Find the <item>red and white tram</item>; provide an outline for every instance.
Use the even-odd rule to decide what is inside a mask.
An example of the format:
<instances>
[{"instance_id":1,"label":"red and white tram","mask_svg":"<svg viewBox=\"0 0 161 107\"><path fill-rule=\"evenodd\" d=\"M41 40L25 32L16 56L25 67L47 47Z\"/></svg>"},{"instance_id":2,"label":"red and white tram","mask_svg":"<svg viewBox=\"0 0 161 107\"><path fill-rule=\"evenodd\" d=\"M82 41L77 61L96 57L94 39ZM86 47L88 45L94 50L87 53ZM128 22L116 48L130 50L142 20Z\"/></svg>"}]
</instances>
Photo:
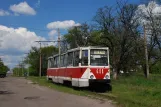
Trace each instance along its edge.
<instances>
[{"instance_id":1,"label":"red and white tram","mask_svg":"<svg viewBox=\"0 0 161 107\"><path fill-rule=\"evenodd\" d=\"M88 87L91 85L96 83L101 84L109 84L110 82L110 77L109 58L109 51L108 47L94 47L91 46L87 47L81 47L69 50L65 53L61 54L59 58L59 55L55 55L48 58L48 64L47 75L47 79L51 80L56 83L60 83L62 84L66 82L70 82L74 87ZM59 62L60 59L60 64Z\"/></svg>"}]
</instances>

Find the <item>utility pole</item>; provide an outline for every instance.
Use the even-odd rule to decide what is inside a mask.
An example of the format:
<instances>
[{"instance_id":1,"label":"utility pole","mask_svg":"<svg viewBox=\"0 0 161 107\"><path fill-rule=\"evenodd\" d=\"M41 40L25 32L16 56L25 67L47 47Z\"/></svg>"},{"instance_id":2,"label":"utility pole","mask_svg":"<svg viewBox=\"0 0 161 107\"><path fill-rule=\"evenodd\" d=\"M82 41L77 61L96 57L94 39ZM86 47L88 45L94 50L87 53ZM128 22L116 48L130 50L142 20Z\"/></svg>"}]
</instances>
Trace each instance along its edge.
<instances>
[{"instance_id":1,"label":"utility pole","mask_svg":"<svg viewBox=\"0 0 161 107\"><path fill-rule=\"evenodd\" d=\"M37 42L40 44L40 62L39 75L41 78L41 66L42 62L41 53L41 43L44 42L58 42L59 52L59 68L60 66L60 53L61 55L60 48L60 41L61 43L60 36L60 31L58 27L58 40L54 41L53 40L47 41L34 41Z\"/></svg>"},{"instance_id":2,"label":"utility pole","mask_svg":"<svg viewBox=\"0 0 161 107\"><path fill-rule=\"evenodd\" d=\"M18 71L18 76L20 76L20 66L21 66L19 61L19 71L18 69L19 73Z\"/></svg>"},{"instance_id":3,"label":"utility pole","mask_svg":"<svg viewBox=\"0 0 161 107\"><path fill-rule=\"evenodd\" d=\"M19 65L15 65L17 66L17 70L15 71L15 75L18 76L18 73Z\"/></svg>"},{"instance_id":4,"label":"utility pole","mask_svg":"<svg viewBox=\"0 0 161 107\"><path fill-rule=\"evenodd\" d=\"M22 72L21 76L24 76L23 69L23 56L22 58L22 62L21 66Z\"/></svg>"},{"instance_id":5,"label":"utility pole","mask_svg":"<svg viewBox=\"0 0 161 107\"><path fill-rule=\"evenodd\" d=\"M27 62L28 66L27 70L27 74L28 78L30 74L29 73L29 53L24 53L27 54L26 59L27 57Z\"/></svg>"},{"instance_id":6,"label":"utility pole","mask_svg":"<svg viewBox=\"0 0 161 107\"><path fill-rule=\"evenodd\" d=\"M39 72L39 77L41 77L41 65L42 61L41 58L42 60L41 55L41 42L39 42L40 46L40 57L39 62L40 60L40 63L39 67L40 65Z\"/></svg>"},{"instance_id":7,"label":"utility pole","mask_svg":"<svg viewBox=\"0 0 161 107\"><path fill-rule=\"evenodd\" d=\"M144 42L145 54L146 68L146 75L145 73L147 79L149 76L149 67L148 56L147 43L146 29L146 28L145 24L143 27L144 31Z\"/></svg>"},{"instance_id":8,"label":"utility pole","mask_svg":"<svg viewBox=\"0 0 161 107\"><path fill-rule=\"evenodd\" d=\"M41 77L41 65L42 61L41 54L41 41L40 44L40 66L39 73L39 77Z\"/></svg>"},{"instance_id":9,"label":"utility pole","mask_svg":"<svg viewBox=\"0 0 161 107\"><path fill-rule=\"evenodd\" d=\"M42 60L41 55L41 41L34 41L37 42L40 44L40 50L39 54L40 52L39 61L39 77L41 77L41 64L42 62L41 58Z\"/></svg>"},{"instance_id":10,"label":"utility pole","mask_svg":"<svg viewBox=\"0 0 161 107\"><path fill-rule=\"evenodd\" d=\"M39 71L39 77L41 77L41 69L42 61L41 52L42 54L41 49L41 43L44 42L59 42L57 41L34 41L37 42L40 44L40 63L39 68L40 66ZM59 36L59 38L60 38L60 37Z\"/></svg>"},{"instance_id":11,"label":"utility pole","mask_svg":"<svg viewBox=\"0 0 161 107\"><path fill-rule=\"evenodd\" d=\"M28 64L28 78L30 76L29 67L29 58L27 58Z\"/></svg>"},{"instance_id":12,"label":"utility pole","mask_svg":"<svg viewBox=\"0 0 161 107\"><path fill-rule=\"evenodd\" d=\"M59 54L59 68L60 66L60 53L61 55L60 48L60 31L58 27L58 42Z\"/></svg>"}]
</instances>

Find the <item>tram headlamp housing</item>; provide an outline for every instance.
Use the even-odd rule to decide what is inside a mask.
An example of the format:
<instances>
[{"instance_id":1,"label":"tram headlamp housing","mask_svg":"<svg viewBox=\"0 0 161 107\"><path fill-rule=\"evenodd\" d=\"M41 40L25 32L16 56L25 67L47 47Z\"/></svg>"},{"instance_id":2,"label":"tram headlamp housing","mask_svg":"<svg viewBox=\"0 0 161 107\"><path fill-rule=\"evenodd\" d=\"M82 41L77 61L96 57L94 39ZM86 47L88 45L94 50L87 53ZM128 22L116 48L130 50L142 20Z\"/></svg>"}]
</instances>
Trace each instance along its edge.
<instances>
[{"instance_id":1,"label":"tram headlamp housing","mask_svg":"<svg viewBox=\"0 0 161 107\"><path fill-rule=\"evenodd\" d=\"M105 79L109 79L109 76L107 75L106 74Z\"/></svg>"},{"instance_id":2,"label":"tram headlamp housing","mask_svg":"<svg viewBox=\"0 0 161 107\"><path fill-rule=\"evenodd\" d=\"M91 74L90 79L94 79L94 76L92 75Z\"/></svg>"}]
</instances>

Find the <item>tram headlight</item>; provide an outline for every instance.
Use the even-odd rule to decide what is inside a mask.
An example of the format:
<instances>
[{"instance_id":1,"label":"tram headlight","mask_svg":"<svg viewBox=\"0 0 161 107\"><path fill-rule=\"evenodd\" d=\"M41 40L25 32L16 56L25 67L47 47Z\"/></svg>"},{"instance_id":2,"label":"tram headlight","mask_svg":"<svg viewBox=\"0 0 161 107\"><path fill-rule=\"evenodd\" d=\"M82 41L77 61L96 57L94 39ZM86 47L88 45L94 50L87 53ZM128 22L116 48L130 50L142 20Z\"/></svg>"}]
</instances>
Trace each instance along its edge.
<instances>
[{"instance_id":1,"label":"tram headlight","mask_svg":"<svg viewBox=\"0 0 161 107\"><path fill-rule=\"evenodd\" d=\"M109 76L107 75L106 74L105 79L109 79Z\"/></svg>"},{"instance_id":2,"label":"tram headlight","mask_svg":"<svg viewBox=\"0 0 161 107\"><path fill-rule=\"evenodd\" d=\"M94 76L92 75L91 74L90 79L94 79Z\"/></svg>"}]
</instances>

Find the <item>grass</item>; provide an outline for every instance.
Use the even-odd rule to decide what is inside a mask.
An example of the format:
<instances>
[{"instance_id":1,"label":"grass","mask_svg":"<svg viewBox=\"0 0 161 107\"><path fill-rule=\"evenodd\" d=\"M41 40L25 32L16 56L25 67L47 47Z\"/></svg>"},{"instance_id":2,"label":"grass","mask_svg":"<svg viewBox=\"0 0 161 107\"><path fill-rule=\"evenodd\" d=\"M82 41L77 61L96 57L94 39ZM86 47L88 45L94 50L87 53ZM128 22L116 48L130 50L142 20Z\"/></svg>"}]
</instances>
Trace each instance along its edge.
<instances>
[{"instance_id":1,"label":"grass","mask_svg":"<svg viewBox=\"0 0 161 107\"><path fill-rule=\"evenodd\" d=\"M87 96L93 98L107 99L111 99L117 102L118 102L118 106L127 107L161 107L161 75L150 75L150 78L148 79L144 78L144 76L142 75L140 75L136 74L138 75L128 76L124 76L118 77L120 78L116 80L112 80L112 92L104 93L95 93L88 90L74 90L73 88L60 85L57 85L47 81L45 77L40 78L38 77L29 77L30 80L44 86L63 92L79 95L83 96Z\"/></svg>"},{"instance_id":2,"label":"grass","mask_svg":"<svg viewBox=\"0 0 161 107\"><path fill-rule=\"evenodd\" d=\"M149 79L144 78L144 76L142 75L132 75L134 76L125 77L123 76L121 77L117 80L113 80L112 83L113 89L112 94L116 96L117 96L115 100L120 103L123 107L161 107L161 75L151 75Z\"/></svg>"},{"instance_id":3,"label":"grass","mask_svg":"<svg viewBox=\"0 0 161 107\"><path fill-rule=\"evenodd\" d=\"M93 98L97 99L98 97L97 98L96 93L92 92L90 92L87 90L81 89L83 90L78 90L71 88L73 87L66 86L59 84L55 84L51 82L46 80L46 77L40 77L42 78L36 77L30 77L27 79L30 79L33 83L34 84L39 84L39 85L48 87L55 90L63 92L77 95L90 97ZM98 98L101 99L101 97Z\"/></svg>"}]
</instances>

